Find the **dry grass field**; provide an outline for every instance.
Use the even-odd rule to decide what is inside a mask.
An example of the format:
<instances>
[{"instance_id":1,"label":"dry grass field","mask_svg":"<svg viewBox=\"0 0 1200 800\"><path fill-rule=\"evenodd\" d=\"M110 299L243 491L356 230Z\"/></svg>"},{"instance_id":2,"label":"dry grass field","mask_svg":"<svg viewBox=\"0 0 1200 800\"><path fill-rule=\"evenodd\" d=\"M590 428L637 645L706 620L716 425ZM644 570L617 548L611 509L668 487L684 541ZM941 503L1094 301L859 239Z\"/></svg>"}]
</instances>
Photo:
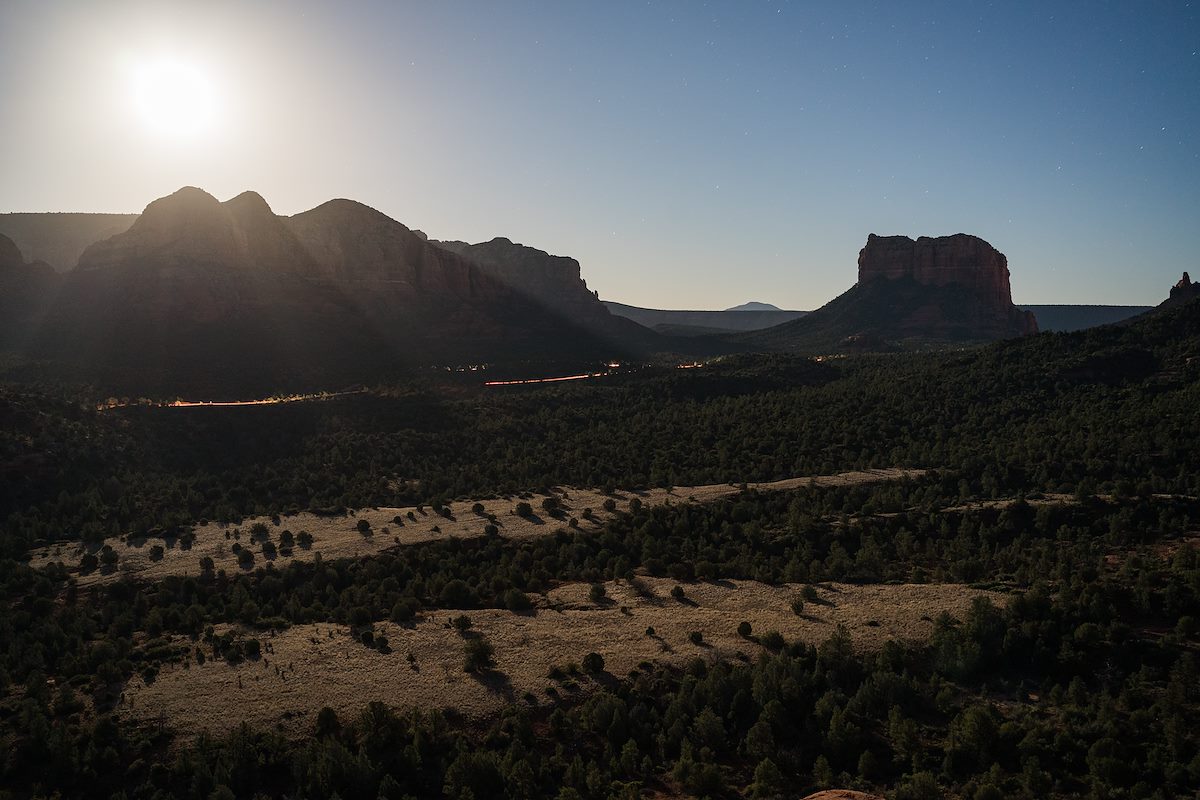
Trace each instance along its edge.
<instances>
[{"instance_id":1,"label":"dry grass field","mask_svg":"<svg viewBox=\"0 0 1200 800\"><path fill-rule=\"evenodd\" d=\"M270 561L281 567L293 560L312 561L318 553L325 559L352 558L371 555L393 547L421 543L449 537L469 538L482 535L490 514L494 515L500 535L515 540L550 534L567 525L570 517L576 517L581 530L595 530L618 511L626 510L634 496L646 504L707 502L738 493L740 487L730 484L711 485L615 493L616 511L607 513L602 506L610 496L594 489L559 488L553 490L564 512L557 518L542 512L543 495L532 494L524 499L535 509L533 517L520 517L513 513L520 496L479 500L483 513L473 511L474 501L451 502L447 518L426 507L365 509L345 515L327 516L303 513L280 518L278 524L268 517L246 519L240 525L221 525L210 521L194 528L195 539L187 550L174 540L121 538L105 541L119 557L117 570L97 569L77 576L81 586L118 580L123 574L150 581L173 575L199 575L201 558L210 557L216 569L232 574L242 570L233 545L252 548L256 558L251 569L270 563L263 555L261 545L250 542L250 527L256 523L266 524L271 541L277 544L284 530L296 535L304 530L314 538L310 548L295 547L289 555L278 554ZM787 479L769 483L747 484L757 490L786 490L809 486L853 485L921 477L926 471L915 469L886 469ZM29 563L35 568L59 561L75 571L88 549L82 544L59 544L32 550ZM368 536L358 531L359 520L365 520L371 528ZM584 509L592 509L593 519L584 519Z\"/></svg>"},{"instance_id":2,"label":"dry grass field","mask_svg":"<svg viewBox=\"0 0 1200 800\"><path fill-rule=\"evenodd\" d=\"M787 639L817 644L827 639L839 624L846 626L856 649L874 649L889 640L922 640L930 635L934 619L944 611L961 619L975 597L985 594L1001 605L1006 596L957 585L824 585L799 617L790 607L801 587L730 581L686 585L683 601L671 597L674 581L640 577L640 590L623 581L606 584L607 598L600 606L589 600L589 584L567 584L538 599L538 608L524 615L493 609L468 612L473 624L467 636L484 636L495 646L495 669L482 677L463 671L464 638L447 621L461 612L434 611L409 628L381 622L374 631L387 637L391 652L382 653L355 640L347 627L331 624L300 625L274 635L259 634L265 648L262 658L232 666L221 659L168 667L149 686L136 676L128 684L119 713L142 722L168 724L186 735L230 729L245 721L298 736L310 730L321 707L330 705L345 719L375 700L393 707L448 708L470 718L484 717L511 703L550 703L552 695L568 696L606 681L625 677L643 661L681 664L697 657L709 660L754 659L761 646L736 634L739 622L750 622L754 636L777 630ZM579 664L590 651L603 656L606 671L595 679L582 673L564 683L548 677L552 667ZM703 634L701 644L690 640L694 630Z\"/></svg>"}]
</instances>

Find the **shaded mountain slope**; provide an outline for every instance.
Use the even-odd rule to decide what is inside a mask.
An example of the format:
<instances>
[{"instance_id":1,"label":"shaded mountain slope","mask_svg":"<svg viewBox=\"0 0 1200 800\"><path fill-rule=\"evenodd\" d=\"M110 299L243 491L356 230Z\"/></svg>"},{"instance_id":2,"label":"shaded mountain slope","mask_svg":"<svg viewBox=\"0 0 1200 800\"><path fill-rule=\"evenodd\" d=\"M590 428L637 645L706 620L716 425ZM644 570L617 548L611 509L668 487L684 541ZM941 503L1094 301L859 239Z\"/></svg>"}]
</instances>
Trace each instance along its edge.
<instances>
[{"instance_id":1,"label":"shaded mountain slope","mask_svg":"<svg viewBox=\"0 0 1200 800\"><path fill-rule=\"evenodd\" d=\"M41 364L32 374L110 382L140 391L244 393L327 386L394 376L414 366L460 362L597 359L627 356L619 347L486 274L478 264L428 243L399 223L361 204L337 200L290 219L276 216L261 197L249 191L222 204L200 189L186 188L150 204L129 230L86 249L76 270L56 279L52 287L31 287L46 311L24 331L8 331L3 345Z\"/></svg>"},{"instance_id":2,"label":"shaded mountain slope","mask_svg":"<svg viewBox=\"0 0 1200 800\"><path fill-rule=\"evenodd\" d=\"M12 239L20 249L26 261L42 261L61 272L73 269L84 250L90 245L127 230L137 218L138 214L17 212L0 214L0 233Z\"/></svg>"},{"instance_id":3,"label":"shaded mountain slope","mask_svg":"<svg viewBox=\"0 0 1200 800\"><path fill-rule=\"evenodd\" d=\"M552 255L539 249L514 242L504 237L497 237L489 241L475 244L458 241L433 241L434 245L459 255L479 265L490 277L513 289L531 301L604 339L637 351L671 350L691 353L695 351L695 343L683 341L667 341L646 329L649 327L615 313L590 290L582 277L580 263L574 258Z\"/></svg>"}]
</instances>

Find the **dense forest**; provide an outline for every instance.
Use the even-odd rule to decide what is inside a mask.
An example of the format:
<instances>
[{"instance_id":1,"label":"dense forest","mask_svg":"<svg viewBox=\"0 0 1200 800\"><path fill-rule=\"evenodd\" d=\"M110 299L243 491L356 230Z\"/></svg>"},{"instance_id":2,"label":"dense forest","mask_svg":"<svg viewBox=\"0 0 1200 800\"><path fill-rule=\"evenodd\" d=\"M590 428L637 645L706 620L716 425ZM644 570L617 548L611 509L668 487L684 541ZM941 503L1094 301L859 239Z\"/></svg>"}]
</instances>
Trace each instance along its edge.
<instances>
[{"instance_id":1,"label":"dense forest","mask_svg":"<svg viewBox=\"0 0 1200 800\"><path fill-rule=\"evenodd\" d=\"M1200 792L1200 553L1200 303L1125 325L1036 337L969 350L808 360L786 356L733 356L691 371L651 367L571 385L482 388L447 379L389 387L317 403L234 409L108 408L85 387L11 386L0 389L0 582L9 613L0 618L0 797L490 797L788 796L829 787L856 787L900 798L1183 797ZM747 626L738 634L761 645L761 656L733 662L647 663L625 676L590 658L557 703L521 701L485 724L440 711L387 708L365 695L358 715L322 711L303 742L251 727L194 738L168 727L135 725L112 713L128 680L150 682L169 664L260 659L266 631L319 621L348 626L361 647L382 648L377 623L411 624L433 610L530 609L531 599L563 583L621 581L635 587L646 576L669 576L685 595L694 582L747 579L773 584L957 583L1006 591L1007 606L978 600L964 619L938 618L931 639L857 651L842 630L817 647ZM200 572L199 576L81 585L73 569L29 566L30 547L128 534L179 541L202 519L240 524L248 516L448 502L567 485L626 488L748 482L893 465L929 469L924 478L899 483L742 493L713 503L630 507L593 532L565 526L545 537L517 541L493 535L399 547L372 557ZM468 669L491 669L485 643L466 653ZM266 529L252 532L246 547L279 546Z\"/></svg>"}]
</instances>

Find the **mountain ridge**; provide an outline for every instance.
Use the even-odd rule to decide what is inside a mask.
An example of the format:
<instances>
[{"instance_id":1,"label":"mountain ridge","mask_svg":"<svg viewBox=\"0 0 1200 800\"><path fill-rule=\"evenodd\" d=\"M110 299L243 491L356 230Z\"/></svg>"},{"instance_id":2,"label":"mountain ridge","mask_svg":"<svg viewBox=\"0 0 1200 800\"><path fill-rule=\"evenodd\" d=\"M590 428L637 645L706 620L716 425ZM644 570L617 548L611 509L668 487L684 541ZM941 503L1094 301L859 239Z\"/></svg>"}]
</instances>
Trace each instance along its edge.
<instances>
[{"instance_id":1,"label":"mountain ridge","mask_svg":"<svg viewBox=\"0 0 1200 800\"><path fill-rule=\"evenodd\" d=\"M155 390L258 391L359 381L429 363L623 358L636 338L640 346L662 345L650 330L623 339L598 333L555 309L545 307L491 275L477 263L429 243L397 221L354 201L335 201L291 218L275 215L261 195L249 191L223 202L193 186L152 201L128 230L86 248L76 270L58 277L43 293L45 311L27 331L6 331L4 348L61 368L53 373L93 379L116 375ZM9 291L0 303L19 296Z\"/></svg>"}]
</instances>

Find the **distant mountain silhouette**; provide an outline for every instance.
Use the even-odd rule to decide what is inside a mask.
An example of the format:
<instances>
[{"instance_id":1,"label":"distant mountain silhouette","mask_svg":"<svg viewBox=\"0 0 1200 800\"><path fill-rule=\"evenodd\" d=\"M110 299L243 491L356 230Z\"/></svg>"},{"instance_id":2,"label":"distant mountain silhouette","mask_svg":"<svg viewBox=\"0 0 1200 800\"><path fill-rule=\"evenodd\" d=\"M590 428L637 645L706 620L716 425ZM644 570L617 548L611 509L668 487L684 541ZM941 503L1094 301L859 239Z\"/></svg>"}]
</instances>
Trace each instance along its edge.
<instances>
[{"instance_id":1,"label":"distant mountain silhouette","mask_svg":"<svg viewBox=\"0 0 1200 800\"><path fill-rule=\"evenodd\" d=\"M138 214L70 213L21 213L0 213L0 233L15 242L28 262L46 262L60 273L75 268L81 253L91 244L127 230L137 218Z\"/></svg>"},{"instance_id":2,"label":"distant mountain silhouette","mask_svg":"<svg viewBox=\"0 0 1200 800\"><path fill-rule=\"evenodd\" d=\"M1057 304L1053 305L1021 305L1017 307L1034 314L1040 331L1058 331L1065 332L1081 330L1119 322L1136 316L1149 310L1149 306L1103 305L1072 305Z\"/></svg>"},{"instance_id":3,"label":"distant mountain silhouette","mask_svg":"<svg viewBox=\"0 0 1200 800\"><path fill-rule=\"evenodd\" d=\"M770 310L738 310L716 311L670 310L643 308L610 301L602 301L612 314L627 318L666 335L689 336L699 336L717 333L759 330L800 318L809 312L802 311Z\"/></svg>"},{"instance_id":4,"label":"distant mountain silhouette","mask_svg":"<svg viewBox=\"0 0 1200 800\"><path fill-rule=\"evenodd\" d=\"M850 290L805 317L778 326L733 337L736 342L755 348L808 352L835 352L885 349L943 343L983 341L1014 337L1038 331L1035 316L1012 305L1007 258L982 239L964 234L935 238L881 237L871 234L859 255L859 280Z\"/></svg>"},{"instance_id":5,"label":"distant mountain silhouette","mask_svg":"<svg viewBox=\"0 0 1200 800\"><path fill-rule=\"evenodd\" d=\"M0 314L22 302L39 311L5 327L2 349L38 362L51 376L116 383L139 391L228 393L320 386L397 374L414 366L442 363L597 359L629 356L632 342L642 348L664 347L664 340L638 327L636 337L608 337L498 278L473 261L428 242L398 222L359 203L338 199L291 218L276 216L261 196L249 191L223 203L199 189L189 187L151 203L127 231L87 247L73 272L44 281L17 279L21 290L9 289L0 300Z\"/></svg>"},{"instance_id":6,"label":"distant mountain silhouette","mask_svg":"<svg viewBox=\"0 0 1200 800\"><path fill-rule=\"evenodd\" d=\"M51 267L43 262L27 263L17 245L7 236L0 234L0 341L10 343L10 349L18 349L28 343L30 332L39 327L59 279Z\"/></svg>"},{"instance_id":7,"label":"distant mountain silhouette","mask_svg":"<svg viewBox=\"0 0 1200 800\"><path fill-rule=\"evenodd\" d=\"M782 311L779 307L772 304L759 302L755 301L751 301L726 309L726 311Z\"/></svg>"},{"instance_id":8,"label":"distant mountain silhouette","mask_svg":"<svg viewBox=\"0 0 1200 800\"><path fill-rule=\"evenodd\" d=\"M809 311L697 311L648 309L609 301L602 301L613 314L627 317L664 335L693 337L719 335L733 331L746 331L761 330L805 316ZM1119 322L1150 310L1150 306L1100 305L1017 305L1020 309L1034 314L1040 331L1074 331Z\"/></svg>"}]
</instances>

